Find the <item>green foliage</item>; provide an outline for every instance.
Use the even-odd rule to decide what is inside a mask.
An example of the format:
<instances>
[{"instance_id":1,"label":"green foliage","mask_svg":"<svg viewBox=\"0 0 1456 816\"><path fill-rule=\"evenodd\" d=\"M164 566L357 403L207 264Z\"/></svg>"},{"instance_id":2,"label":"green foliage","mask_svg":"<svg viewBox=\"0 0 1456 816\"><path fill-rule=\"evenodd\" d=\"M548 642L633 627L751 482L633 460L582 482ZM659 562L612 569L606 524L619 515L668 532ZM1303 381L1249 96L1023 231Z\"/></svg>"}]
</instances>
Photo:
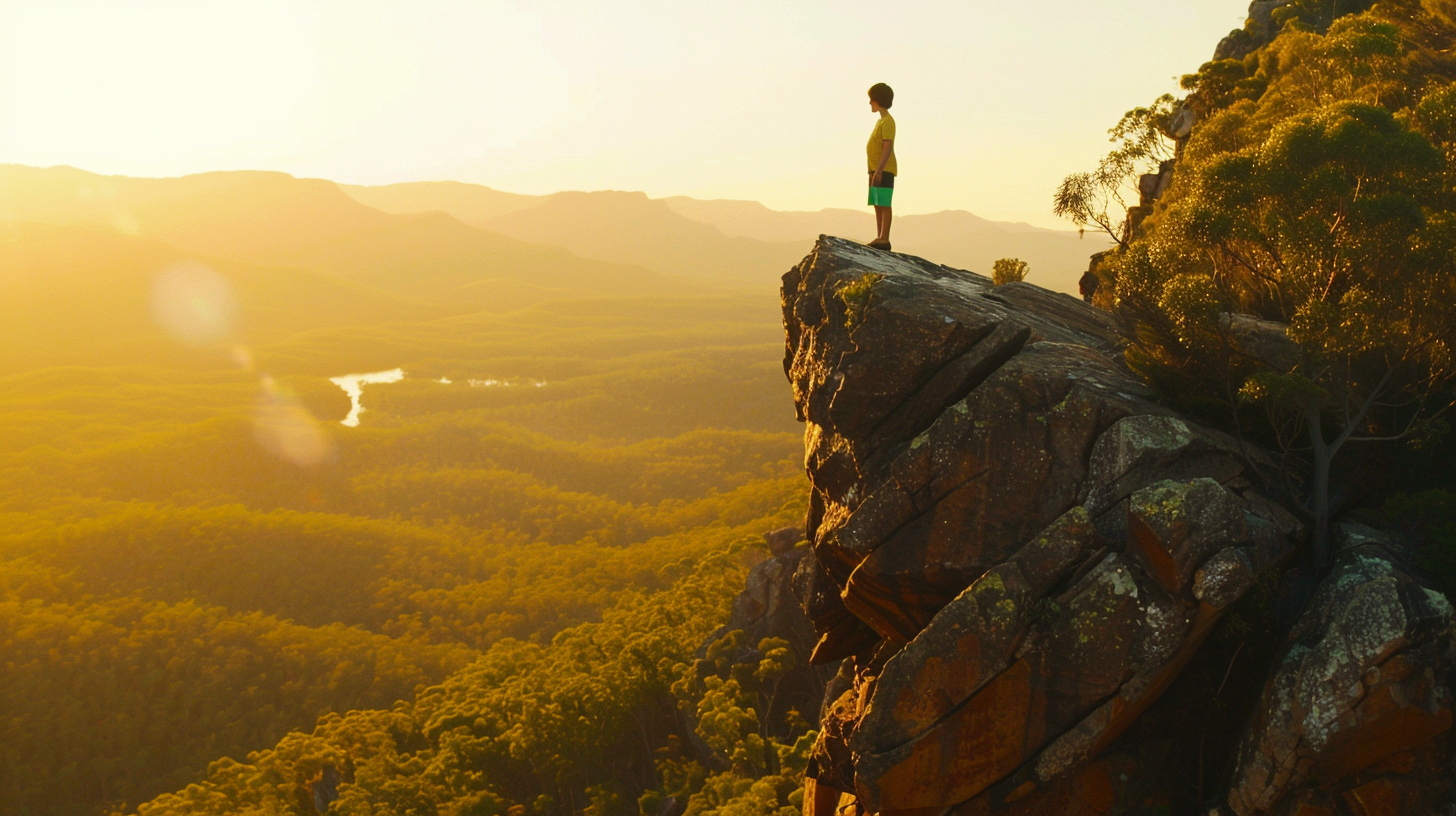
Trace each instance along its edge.
<instances>
[{"instance_id":1,"label":"green foliage","mask_svg":"<svg viewBox=\"0 0 1456 816\"><path fill-rule=\"evenodd\" d=\"M762 656L755 674L760 681L768 682L777 680L791 670L796 667L797 662L788 642L780 638L764 638L758 645L757 649Z\"/></svg>"},{"instance_id":2,"label":"green foliage","mask_svg":"<svg viewBox=\"0 0 1456 816\"><path fill-rule=\"evenodd\" d=\"M275 738L302 719L324 715L341 701L365 707L385 707L470 661L470 650L397 641L343 625L305 628L259 614L235 615L193 603L163 604L128 598L71 604L12 599L0 603L0 625L6 633L5 695L0 700L0 733L5 737L0 789L13 812L75 813L88 801L131 800L186 783L196 770L198 757L238 753Z\"/></svg>"},{"instance_id":3,"label":"green foliage","mask_svg":"<svg viewBox=\"0 0 1456 816\"><path fill-rule=\"evenodd\" d=\"M1321 402L1329 395L1309 378L1295 374L1280 374L1270 371L1258 371L1249 376L1240 389L1239 397L1247 402L1263 403L1282 410L1296 412L1312 402Z\"/></svg>"},{"instance_id":4,"label":"green foliage","mask_svg":"<svg viewBox=\"0 0 1456 816\"><path fill-rule=\"evenodd\" d=\"M0 621L7 659L0 662L0 795L15 814L95 814L108 807L124 812L171 789L179 792L147 807L158 812L313 812L309 783L328 765L345 775L336 811L473 813L500 816L517 803L539 816L584 810L623 813L642 792L664 788L654 752L691 732L669 687L704 635L721 625L743 562L714 557L802 516L797 437L781 382L778 316L773 304L710 296L701 299L555 305L528 313L285 335L255 350L259 362L286 372L276 382L316 417L330 455L306 468L275 458L257 439L258 374L203 362L111 365L112 358L78 349L83 366L21 370L0 377ZM367 390L364 428L338 428L348 401L324 376L405 364L409 380ZM689 747L679 753L683 801L710 777ZM465 726L441 726L442 699L416 693L449 685ZM629 738L642 752L624 763L610 761ZM471 378L515 380L511 388L471 387Z\"/></svg>"},{"instance_id":5,"label":"green foliage","mask_svg":"<svg viewBox=\"0 0 1456 816\"><path fill-rule=\"evenodd\" d=\"M1171 95L1163 95L1148 107L1141 107L1128 111L1109 134L1115 146L1101 161L1096 171L1071 174L1064 180L1054 196L1054 212L1060 217L1069 219L1080 229L1093 228L1105 233L1122 247L1126 247L1131 239L1128 216L1129 199L1137 201L1137 179L1144 173L1156 170L1159 163L1172 156L1171 123L1177 112L1176 101Z\"/></svg>"},{"instance_id":6,"label":"green foliage","mask_svg":"<svg viewBox=\"0 0 1456 816\"><path fill-rule=\"evenodd\" d=\"M864 313L870 303L875 285L884 279L884 274L869 272L854 280L840 285L836 291L845 305L845 322L846 328L852 329L862 321Z\"/></svg>"},{"instance_id":7,"label":"green foliage","mask_svg":"<svg viewBox=\"0 0 1456 816\"><path fill-rule=\"evenodd\" d=\"M709 776L698 770L699 784L668 793L674 783L665 772L663 792L654 802L669 794L687 800L686 814L721 813L788 816L802 810L802 779L817 733L792 709L779 721L766 720L760 713L774 712L778 680L796 665L787 641L765 637L756 647L757 662L734 662L744 649L743 632L734 630L710 645L705 658L678 665L672 690L683 710L694 712L697 735L713 754L713 761L727 770Z\"/></svg>"},{"instance_id":8,"label":"green foliage","mask_svg":"<svg viewBox=\"0 0 1456 816\"><path fill-rule=\"evenodd\" d=\"M1268 79L1258 72L1258 60L1256 54L1244 60L1225 59L1212 61L1203 65L1195 74L1185 75L1180 82L1183 89L1194 92L1185 100L1202 119L1208 119L1213 113L1230 107L1240 100L1258 100L1267 87Z\"/></svg>"},{"instance_id":9,"label":"green foliage","mask_svg":"<svg viewBox=\"0 0 1456 816\"><path fill-rule=\"evenodd\" d=\"M1373 4L1368 0L1294 0L1288 4L1273 10L1272 15L1276 27L1292 27L1299 30L1312 30L1323 31L1328 30L1335 20L1346 15L1364 11Z\"/></svg>"},{"instance_id":10,"label":"green foliage","mask_svg":"<svg viewBox=\"0 0 1456 816\"><path fill-rule=\"evenodd\" d=\"M801 492L778 455L794 446L774 439L762 455L752 435L740 438L747 460L734 460L730 436L701 435L616 449L565 446L529 434L495 450L522 471L491 464L464 481L430 480L431 490L413 491L393 473L420 468L404 434L385 433L391 451L359 451L355 480L329 484L290 473L311 511L217 502L183 508L164 502L52 500L46 515L11 513L11 534L0 538L0 612L11 658L0 672L0 684L9 690L0 709L0 730L12 736L0 750L0 791L23 812L89 813L86 802L135 802L186 782L212 758L256 750L332 711L386 709L472 660L476 650L513 643L497 663L514 667L561 631L670 586L693 567L718 569L720 582L685 634L668 627L647 664L680 662L722 619L742 570L705 555L793 520ZM529 682L579 709L586 695L600 702L569 720L633 722L616 677L587 671L597 691L574 687L564 657ZM585 766L551 785L555 802L586 801L588 781L616 780L602 807L652 785L637 778L617 779L609 766ZM527 475L529 469L619 494L659 500L639 505L587 493L567 493ZM642 716L677 720L667 679L641 692L661 699ZM483 789L450 800L467 812L485 812L505 794ZM206 495L210 473L191 465L192 477L176 479L194 498ZM575 747L573 763L613 755L605 742ZM490 499L517 482L530 487L510 502ZM403 782L394 779L367 795L389 798ZM536 703L511 703L528 718L541 715ZM677 498L685 485L709 494L692 501ZM391 773L413 775L420 765L405 762ZM265 505L278 494L269 490L251 499ZM57 808L55 790L76 792ZM785 663L777 653L765 676ZM76 694L92 686L108 693Z\"/></svg>"},{"instance_id":11,"label":"green foliage","mask_svg":"<svg viewBox=\"0 0 1456 816\"><path fill-rule=\"evenodd\" d=\"M666 591L626 597L603 613L602 620L561 631L548 646L502 640L469 667L391 711L362 711L325 716L311 734L292 733L274 748L249 754L246 764L225 760L212 765L205 780L142 806L142 816L231 813L246 807L289 812L313 775L326 764L340 769L345 781L335 813L502 813L517 802L540 814L573 812L622 813L634 797L643 813L656 813L668 796L688 798L688 811L779 812L799 783L812 735L800 735L785 746L765 741L756 732L757 719L728 681L711 684L716 691L697 707L710 714L698 727L728 753L742 754L742 770L708 775L696 761L683 758L679 716L667 692L699 642L719 624L744 577L734 546L705 558ZM763 754L746 755L772 743L779 773L762 773ZM657 780L639 795L642 778Z\"/></svg>"},{"instance_id":12,"label":"green foliage","mask_svg":"<svg viewBox=\"0 0 1456 816\"><path fill-rule=\"evenodd\" d=\"M1186 406L1222 406L1213 413L1306 460L1310 509L1316 520L1316 548L1323 547L1333 460L1348 441L1400 439L1427 443L1438 435L1451 400L1456 338L1456 153L1456 97L1451 90L1456 68L1449 55L1456 28L1410 3L1385 5L1294 2L1275 11L1275 41L1239 60L1216 61L1183 80L1201 120L1180 155L1172 184L1137 237L1102 268L1113 279L1116 308L1135 331L1128 363ZM1238 311L1285 324L1295 351L1277 365L1256 354L1221 315Z\"/></svg>"},{"instance_id":13,"label":"green foliage","mask_svg":"<svg viewBox=\"0 0 1456 816\"><path fill-rule=\"evenodd\" d=\"M687 801L718 775L715 789L752 789L758 776L733 777L697 744L696 697L683 704L671 690L706 635L720 627L760 534L803 518L799 431L782 377L780 312L770 290L715 290L479 230L442 215L388 215L351 199L331 183L268 173L230 173L152 180L0 166L7 208L0 216L0 296L10 308L0 330L0 777L4 813L90 816L104 812L313 814L313 784L340 775L335 813L507 816L629 816L647 793ZM741 766L786 791L803 769L793 750L807 726L774 710L774 689L793 656L766 642L764 662L730 668L757 723L724 750L758 739L764 749ZM181 343L153 310L158 277L178 262L212 269L235 319ZM350 402L329 377L401 367L405 381L366 387L361 428L340 428ZM283 456L302 438L310 456Z\"/></svg>"},{"instance_id":14,"label":"green foliage","mask_svg":"<svg viewBox=\"0 0 1456 816\"><path fill-rule=\"evenodd\" d=\"M1029 271L1028 263L1015 258L1004 258L996 261L993 265L992 279L994 284L1001 285L1008 283L1024 281Z\"/></svg>"}]
</instances>

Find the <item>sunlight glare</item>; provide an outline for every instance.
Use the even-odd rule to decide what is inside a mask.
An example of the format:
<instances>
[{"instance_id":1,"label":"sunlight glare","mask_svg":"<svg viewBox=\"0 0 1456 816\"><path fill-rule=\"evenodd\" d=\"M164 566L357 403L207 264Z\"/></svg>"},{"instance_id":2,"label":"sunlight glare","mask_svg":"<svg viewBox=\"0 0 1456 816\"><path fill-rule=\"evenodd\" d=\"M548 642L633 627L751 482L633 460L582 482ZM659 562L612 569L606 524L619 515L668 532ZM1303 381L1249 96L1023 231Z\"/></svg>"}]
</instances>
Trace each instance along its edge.
<instances>
[{"instance_id":1,"label":"sunlight glare","mask_svg":"<svg viewBox=\"0 0 1456 816\"><path fill-rule=\"evenodd\" d=\"M254 371L255 365L255 360L251 349L247 346L239 344L232 347L231 356L235 364L241 369L248 372Z\"/></svg>"},{"instance_id":2,"label":"sunlight glare","mask_svg":"<svg viewBox=\"0 0 1456 816\"><path fill-rule=\"evenodd\" d=\"M154 319L174 338L191 345L210 345L225 341L232 335L237 309L237 302L230 283L220 274L197 261L186 261L169 267L159 274L154 284L151 303Z\"/></svg>"},{"instance_id":3,"label":"sunlight glare","mask_svg":"<svg viewBox=\"0 0 1456 816\"><path fill-rule=\"evenodd\" d=\"M330 441L310 412L290 393L282 388L269 376L262 377L262 393L253 414L255 438L263 448L276 457L301 467L312 467L325 462L331 450Z\"/></svg>"}]
</instances>

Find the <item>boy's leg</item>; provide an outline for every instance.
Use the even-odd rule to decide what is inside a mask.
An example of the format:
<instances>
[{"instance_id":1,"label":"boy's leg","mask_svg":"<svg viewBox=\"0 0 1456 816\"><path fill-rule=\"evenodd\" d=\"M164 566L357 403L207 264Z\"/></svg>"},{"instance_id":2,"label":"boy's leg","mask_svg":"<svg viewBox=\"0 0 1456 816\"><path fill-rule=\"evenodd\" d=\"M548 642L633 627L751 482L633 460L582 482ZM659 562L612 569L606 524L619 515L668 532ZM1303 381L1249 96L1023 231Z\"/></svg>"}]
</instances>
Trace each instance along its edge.
<instances>
[{"instance_id":1,"label":"boy's leg","mask_svg":"<svg viewBox=\"0 0 1456 816\"><path fill-rule=\"evenodd\" d=\"M877 229L877 241L888 241L892 216L892 211L890 207L880 206L876 206L875 210Z\"/></svg>"}]
</instances>

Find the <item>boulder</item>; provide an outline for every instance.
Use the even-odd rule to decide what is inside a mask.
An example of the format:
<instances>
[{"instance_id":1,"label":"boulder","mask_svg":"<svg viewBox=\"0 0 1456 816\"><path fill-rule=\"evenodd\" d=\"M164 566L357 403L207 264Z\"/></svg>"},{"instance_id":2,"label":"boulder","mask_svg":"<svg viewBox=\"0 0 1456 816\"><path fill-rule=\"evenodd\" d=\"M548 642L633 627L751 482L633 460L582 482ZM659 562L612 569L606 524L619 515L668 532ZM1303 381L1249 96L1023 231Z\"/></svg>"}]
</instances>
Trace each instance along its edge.
<instances>
[{"instance_id":1,"label":"boulder","mask_svg":"<svg viewBox=\"0 0 1456 816\"><path fill-rule=\"evenodd\" d=\"M1293 2L1293 0L1253 0L1249 7L1247 20L1244 27L1233 31L1220 42L1215 51L1214 59L1241 59L1272 41L1279 32L1274 19L1274 11Z\"/></svg>"},{"instance_id":2,"label":"boulder","mask_svg":"<svg viewBox=\"0 0 1456 816\"><path fill-rule=\"evenodd\" d=\"M1171 184L1175 163L1172 159L1160 162L1159 172L1140 175L1138 183L1139 206L1151 208ZM1175 140L1187 138L1195 121L1192 117L1192 109L1182 108L1172 121L1169 135L1173 135ZM1176 136L1180 132L1183 136Z\"/></svg>"},{"instance_id":3,"label":"boulder","mask_svg":"<svg viewBox=\"0 0 1456 816\"><path fill-rule=\"evenodd\" d=\"M794 546L801 536L797 529L787 528L764 535L772 554L749 570L744 590L735 598L729 622L723 631L743 630L747 641L751 646L768 637L786 639L794 648L799 658L807 660L815 640L810 623L794 592L793 577L808 553L808 548Z\"/></svg>"},{"instance_id":4,"label":"boulder","mask_svg":"<svg viewBox=\"0 0 1456 816\"><path fill-rule=\"evenodd\" d=\"M1295 342L1288 337L1286 325L1278 322L1261 319L1252 315L1226 312L1218 315L1219 325L1236 352L1257 362L1277 373L1286 374L1303 362L1303 352Z\"/></svg>"},{"instance_id":5,"label":"boulder","mask_svg":"<svg viewBox=\"0 0 1456 816\"><path fill-rule=\"evenodd\" d=\"M1288 646L1269 681L1242 747L1227 803L1238 816L1315 812L1371 815L1450 812L1443 809L1456 804L1456 777L1450 764L1453 668L1456 664L1456 623L1450 602L1395 565L1394 544L1371 529L1345 524L1340 531L1343 545L1330 572L1290 634Z\"/></svg>"},{"instance_id":6,"label":"boulder","mask_svg":"<svg viewBox=\"0 0 1456 816\"><path fill-rule=\"evenodd\" d=\"M1265 42L1270 41L1278 33L1273 18L1273 12L1277 9L1290 4L1293 0L1255 0L1250 4L1247 26L1248 30L1256 37Z\"/></svg>"},{"instance_id":7,"label":"boulder","mask_svg":"<svg viewBox=\"0 0 1456 816\"><path fill-rule=\"evenodd\" d=\"M800 567L794 584L818 636L812 660L825 664L843 661L848 686L826 710L809 773L823 807L853 802L865 811L1053 812L1087 785L1103 792L1107 766L1098 756L1171 683L1222 614L1252 586L1256 575L1289 556L1303 532L1294 516L1255 488L1271 458L1157 405L1121 362L1121 335L1109 314L1023 282L995 287L983 276L822 236L809 256L784 277L785 369L805 431L805 463L811 492L806 529L813 553Z\"/></svg>"}]
</instances>

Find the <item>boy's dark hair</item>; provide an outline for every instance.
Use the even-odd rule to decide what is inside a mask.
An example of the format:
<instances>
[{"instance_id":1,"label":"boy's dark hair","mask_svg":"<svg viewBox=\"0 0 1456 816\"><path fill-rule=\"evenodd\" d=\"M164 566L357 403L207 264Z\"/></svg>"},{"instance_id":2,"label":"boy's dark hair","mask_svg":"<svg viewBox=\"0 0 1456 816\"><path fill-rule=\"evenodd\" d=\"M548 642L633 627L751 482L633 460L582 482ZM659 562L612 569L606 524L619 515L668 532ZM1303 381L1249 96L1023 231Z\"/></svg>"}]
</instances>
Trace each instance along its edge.
<instances>
[{"instance_id":1,"label":"boy's dark hair","mask_svg":"<svg viewBox=\"0 0 1456 816\"><path fill-rule=\"evenodd\" d=\"M870 88L868 92L870 99L877 103L881 107L887 109L891 108L893 101L894 93L890 86L884 83L877 83Z\"/></svg>"}]
</instances>

